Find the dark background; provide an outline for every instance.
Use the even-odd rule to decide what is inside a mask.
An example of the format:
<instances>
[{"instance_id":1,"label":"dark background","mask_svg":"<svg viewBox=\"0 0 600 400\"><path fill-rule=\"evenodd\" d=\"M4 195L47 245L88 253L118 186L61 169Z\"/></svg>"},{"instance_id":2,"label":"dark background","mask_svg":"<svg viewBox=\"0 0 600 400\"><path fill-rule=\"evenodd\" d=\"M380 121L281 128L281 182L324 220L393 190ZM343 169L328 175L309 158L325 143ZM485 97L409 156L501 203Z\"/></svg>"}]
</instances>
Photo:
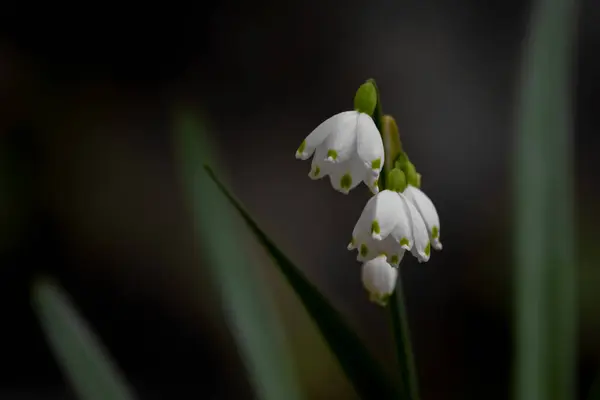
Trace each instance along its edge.
<instances>
[{"instance_id":1,"label":"dark background","mask_svg":"<svg viewBox=\"0 0 600 400\"><path fill-rule=\"evenodd\" d=\"M518 1L330 1L277 2L259 0L251 3L226 1L177 7L171 4L114 7L103 3L58 7L5 4L0 41L0 398L5 399L64 399L68 392L31 311L28 288L33 271L48 271L58 277L143 398L252 398L251 390L211 282L204 273L206 261L195 244L175 161L172 134L174 105L191 104L209 127L235 192L266 230L351 322L382 362L392 367L394 355L385 311L369 303L360 282L359 265L344 247L368 194L362 186L347 197L333 191L326 182L307 179L310 163L295 160L294 153L301 140L326 117L351 108L355 89L370 76L378 80L385 112L396 117L405 148L423 176L423 190L433 199L441 217L443 249L424 265L406 259L402 271L423 399L508 398L511 392L511 176L515 100L521 50L526 31L530 4ZM574 66L576 169L579 256L580 338L579 388L583 398L599 366L600 274L595 236L600 214L598 181L598 94L600 90L600 1L581 1L578 56ZM264 276L283 319L301 381L310 399L357 398L296 298L264 254L259 254Z\"/></svg>"}]
</instances>

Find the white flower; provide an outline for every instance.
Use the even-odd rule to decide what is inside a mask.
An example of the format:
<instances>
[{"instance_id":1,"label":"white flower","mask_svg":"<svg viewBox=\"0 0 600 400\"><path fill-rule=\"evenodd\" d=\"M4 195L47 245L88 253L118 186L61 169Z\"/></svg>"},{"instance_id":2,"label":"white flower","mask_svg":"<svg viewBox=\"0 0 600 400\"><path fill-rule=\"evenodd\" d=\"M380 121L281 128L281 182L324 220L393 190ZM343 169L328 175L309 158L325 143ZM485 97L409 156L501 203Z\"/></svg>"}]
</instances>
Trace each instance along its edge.
<instances>
[{"instance_id":1,"label":"white flower","mask_svg":"<svg viewBox=\"0 0 600 400\"><path fill-rule=\"evenodd\" d=\"M431 242L433 248L437 250L442 250L442 245L440 239L440 221L435 206L429 197L419 189L409 184L403 193L409 201L417 209L423 220L427 229Z\"/></svg>"},{"instance_id":2,"label":"white flower","mask_svg":"<svg viewBox=\"0 0 600 400\"><path fill-rule=\"evenodd\" d=\"M382 306L386 305L389 298L394 291L398 274L398 270L390 265L386 260L385 256L379 256L364 263L362 269L362 277L363 285L370 295L370 300Z\"/></svg>"},{"instance_id":3,"label":"white flower","mask_svg":"<svg viewBox=\"0 0 600 400\"><path fill-rule=\"evenodd\" d=\"M403 194L390 190L384 190L369 199L353 231L352 240L348 247L349 250L358 249L357 260L362 261L370 260L381 255L385 255L391 264L397 266L402 259L406 250L410 250L413 255L421 262L429 261L431 247L426 226L421 216L415 207Z\"/></svg>"},{"instance_id":4,"label":"white flower","mask_svg":"<svg viewBox=\"0 0 600 400\"><path fill-rule=\"evenodd\" d=\"M311 170L309 176L313 179L319 179L329 175L333 188L345 194L363 181L373 192L377 193L377 181L384 162L384 149L381 136L372 118L367 114L357 111L346 111L329 118L312 131L301 144L296 153L296 158L306 160L314 154Z\"/></svg>"}]
</instances>

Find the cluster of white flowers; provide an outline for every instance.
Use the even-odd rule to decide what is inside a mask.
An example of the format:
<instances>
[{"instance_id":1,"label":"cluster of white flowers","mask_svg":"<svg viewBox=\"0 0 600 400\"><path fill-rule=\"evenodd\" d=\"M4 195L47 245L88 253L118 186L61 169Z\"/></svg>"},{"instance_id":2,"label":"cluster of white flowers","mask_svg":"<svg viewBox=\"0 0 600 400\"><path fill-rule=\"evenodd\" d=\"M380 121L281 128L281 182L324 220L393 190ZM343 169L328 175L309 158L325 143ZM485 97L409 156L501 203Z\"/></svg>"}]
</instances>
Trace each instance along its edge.
<instances>
[{"instance_id":1,"label":"cluster of white flowers","mask_svg":"<svg viewBox=\"0 0 600 400\"><path fill-rule=\"evenodd\" d=\"M367 83L360 88L355 98L355 110L340 113L328 119L311 132L301 144L296 153L296 158L305 160L314 155L309 176L313 179L319 179L329 175L332 187L346 195L363 181L375 195L369 199L354 229L348 249L358 251L357 260L363 263L362 272L362 281L373 302L384 306L394 290L398 274L397 269L407 250L421 262L429 261L432 248L441 250L439 217L432 201L418 188L420 179L407 179L405 175L416 176L416 172L404 153L402 162L398 162L388 178L386 190L379 190L379 177L385 161L385 152L382 137L371 116L377 99L373 97L373 86Z\"/></svg>"}]
</instances>

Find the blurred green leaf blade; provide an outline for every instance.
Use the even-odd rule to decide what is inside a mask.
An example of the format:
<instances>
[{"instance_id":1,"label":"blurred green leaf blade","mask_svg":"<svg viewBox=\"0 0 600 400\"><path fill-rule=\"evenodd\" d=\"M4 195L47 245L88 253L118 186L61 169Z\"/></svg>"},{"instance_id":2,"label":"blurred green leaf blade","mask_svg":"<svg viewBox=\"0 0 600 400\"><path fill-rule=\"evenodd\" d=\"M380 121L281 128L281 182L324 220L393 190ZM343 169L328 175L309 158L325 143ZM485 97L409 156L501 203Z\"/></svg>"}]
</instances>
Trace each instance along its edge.
<instances>
[{"instance_id":1,"label":"blurred green leaf blade","mask_svg":"<svg viewBox=\"0 0 600 400\"><path fill-rule=\"evenodd\" d=\"M80 400L103 400L107 399L122 400L132 400L137 398L116 365L111 359L108 352L99 341L92 330L76 310L69 297L59 285L51 279L46 277L37 277L33 284L32 291L32 301L33 307L51 350L65 377Z\"/></svg>"},{"instance_id":2,"label":"blurred green leaf blade","mask_svg":"<svg viewBox=\"0 0 600 400\"><path fill-rule=\"evenodd\" d=\"M270 303L267 291L257 275L239 234L239 224L235 220L236 214L222 199L222 195L204 172L203 164L214 159L215 148L202 120L189 110L181 109L175 115L175 138L185 193L201 248L205 251L208 270L218 289L225 318L239 350L257 396L260 400L299 400L304 397L295 373L292 354L288 347L282 325L279 320L274 304Z\"/></svg>"},{"instance_id":3,"label":"blurred green leaf blade","mask_svg":"<svg viewBox=\"0 0 600 400\"><path fill-rule=\"evenodd\" d=\"M574 216L574 180L571 109L572 105L571 84L576 26L576 2L572 0L542 0L534 3L530 32L524 54L516 154L515 187L516 220L514 240L516 255L515 309L516 317L516 400L569 400L575 398L577 309L576 304L576 268Z\"/></svg>"},{"instance_id":4,"label":"blurred green leaf blade","mask_svg":"<svg viewBox=\"0 0 600 400\"><path fill-rule=\"evenodd\" d=\"M270 255L298 296L311 317L315 322L329 347L339 362L344 372L361 398L394 399L402 398L400 393L377 362L371 355L360 339L343 318L319 291L275 244L259 226L241 204L227 189L216 176L208 164L205 169L221 191L243 218L251 230Z\"/></svg>"}]
</instances>

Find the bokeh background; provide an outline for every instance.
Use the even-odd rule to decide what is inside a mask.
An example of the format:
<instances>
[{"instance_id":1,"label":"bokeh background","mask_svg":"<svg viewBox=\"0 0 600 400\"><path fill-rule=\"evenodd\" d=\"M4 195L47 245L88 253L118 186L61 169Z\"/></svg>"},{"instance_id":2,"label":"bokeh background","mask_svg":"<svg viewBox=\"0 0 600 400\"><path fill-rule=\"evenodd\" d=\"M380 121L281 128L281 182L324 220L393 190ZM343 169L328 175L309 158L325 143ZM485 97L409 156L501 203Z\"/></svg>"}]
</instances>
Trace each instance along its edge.
<instances>
[{"instance_id":1,"label":"bokeh background","mask_svg":"<svg viewBox=\"0 0 600 400\"><path fill-rule=\"evenodd\" d=\"M402 273L423 399L509 398L511 393L512 313L511 185L516 91L520 58L529 15L528 1L330 1L279 2L259 0L251 2L224 1L189 5L59 7L54 4L33 9L22 3L6 3L0 46L0 397L4 399L62 399L71 396L31 311L29 284L34 271L56 275L108 348L142 399L252 399L254 395L234 340L203 248L194 236L193 223L185 201L173 134L174 114L181 104L198 113L211 136L220 174L264 228L353 325L377 357L391 369L395 362L387 312L369 303L360 282L360 265L345 247L369 192L362 186L347 197L332 190L327 182L307 179L310 163L297 161L293 154L304 137L325 118L351 107L355 89L370 76L378 80L384 111L397 119L404 146L423 177L423 188L434 201L441 217L443 249L424 265L405 259ZM579 356L578 387L583 398L600 366L600 252L594 238L599 221L598 96L600 89L600 2L580 1L578 56L574 67L575 99L576 188L579 255ZM257 261L255 274L278 313L305 396L311 399L353 399L357 398L299 301L259 245L245 234L247 256Z\"/></svg>"}]
</instances>

